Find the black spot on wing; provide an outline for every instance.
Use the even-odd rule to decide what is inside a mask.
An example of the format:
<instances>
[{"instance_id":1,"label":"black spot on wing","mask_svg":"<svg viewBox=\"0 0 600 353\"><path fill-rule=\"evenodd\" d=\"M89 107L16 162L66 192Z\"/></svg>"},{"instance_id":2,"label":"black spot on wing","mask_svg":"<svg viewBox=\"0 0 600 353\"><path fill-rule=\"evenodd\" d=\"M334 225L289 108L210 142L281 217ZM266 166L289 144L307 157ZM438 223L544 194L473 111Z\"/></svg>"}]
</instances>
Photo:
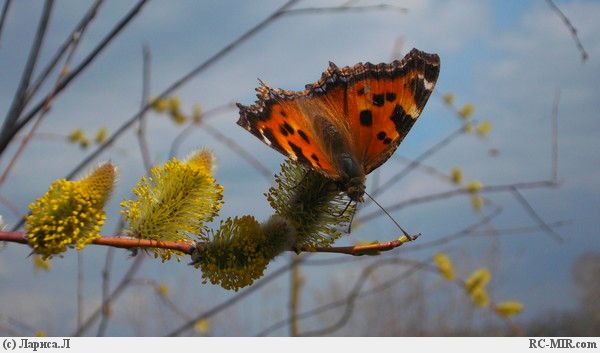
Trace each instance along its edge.
<instances>
[{"instance_id":1,"label":"black spot on wing","mask_svg":"<svg viewBox=\"0 0 600 353\"><path fill-rule=\"evenodd\" d=\"M281 153L282 153L287 156L287 153L279 143L277 139L270 128L265 128L262 130L262 134L267 141L271 144L270 146Z\"/></svg>"},{"instance_id":2,"label":"black spot on wing","mask_svg":"<svg viewBox=\"0 0 600 353\"><path fill-rule=\"evenodd\" d=\"M377 138L378 140L382 140L386 139L387 135L384 131L380 131L379 133L378 131Z\"/></svg>"},{"instance_id":3,"label":"black spot on wing","mask_svg":"<svg viewBox=\"0 0 600 353\"><path fill-rule=\"evenodd\" d=\"M392 139L390 138L385 138L383 141L383 143L387 145L391 143L392 141Z\"/></svg>"},{"instance_id":4,"label":"black spot on wing","mask_svg":"<svg viewBox=\"0 0 600 353\"><path fill-rule=\"evenodd\" d=\"M361 88L357 90L357 94L360 95L364 95L365 93L365 89L366 88L362 87Z\"/></svg>"},{"instance_id":5,"label":"black spot on wing","mask_svg":"<svg viewBox=\"0 0 600 353\"><path fill-rule=\"evenodd\" d=\"M385 101L384 100L384 94L374 94L372 99L373 105L380 107L384 105Z\"/></svg>"},{"instance_id":6,"label":"black spot on wing","mask_svg":"<svg viewBox=\"0 0 600 353\"><path fill-rule=\"evenodd\" d=\"M286 115L285 111L281 110L280 113L281 116L286 117L287 117L287 113Z\"/></svg>"},{"instance_id":7,"label":"black spot on wing","mask_svg":"<svg viewBox=\"0 0 600 353\"><path fill-rule=\"evenodd\" d=\"M395 101L397 96L396 97L396 93L392 92L387 92L386 95L386 100L390 102L391 102Z\"/></svg>"},{"instance_id":8,"label":"black spot on wing","mask_svg":"<svg viewBox=\"0 0 600 353\"><path fill-rule=\"evenodd\" d=\"M311 156L311 157L314 161L319 162L319 159L317 155L313 153Z\"/></svg>"},{"instance_id":9,"label":"black spot on wing","mask_svg":"<svg viewBox=\"0 0 600 353\"><path fill-rule=\"evenodd\" d=\"M288 133L293 135L294 134L294 130L291 125L290 125L286 122L285 121L282 125L282 128L286 130Z\"/></svg>"},{"instance_id":10,"label":"black spot on wing","mask_svg":"<svg viewBox=\"0 0 600 353\"><path fill-rule=\"evenodd\" d=\"M363 126L369 127L372 125L373 121L372 114L371 110L362 110L360 113L360 124Z\"/></svg>"},{"instance_id":11,"label":"black spot on wing","mask_svg":"<svg viewBox=\"0 0 600 353\"><path fill-rule=\"evenodd\" d=\"M396 105L390 117L395 126L396 130L401 137L403 137L407 134L414 123L416 119L413 118L405 112L401 105L396 104Z\"/></svg>"},{"instance_id":12,"label":"black spot on wing","mask_svg":"<svg viewBox=\"0 0 600 353\"><path fill-rule=\"evenodd\" d=\"M409 86L411 87L413 94L414 99L419 111L422 111L426 103L431 92L425 88L424 80L416 77L409 82Z\"/></svg>"},{"instance_id":13,"label":"black spot on wing","mask_svg":"<svg viewBox=\"0 0 600 353\"><path fill-rule=\"evenodd\" d=\"M298 129L297 131L299 135L306 143L310 143L310 142L307 135L302 130Z\"/></svg>"},{"instance_id":14,"label":"black spot on wing","mask_svg":"<svg viewBox=\"0 0 600 353\"><path fill-rule=\"evenodd\" d=\"M312 165L312 164L308 158L303 154L303 152L302 148L289 141L288 140L288 144L293 151L297 158L297 161L308 165Z\"/></svg>"},{"instance_id":15,"label":"black spot on wing","mask_svg":"<svg viewBox=\"0 0 600 353\"><path fill-rule=\"evenodd\" d=\"M282 126L280 126L280 131L283 136L288 136L289 134L287 130Z\"/></svg>"}]
</instances>

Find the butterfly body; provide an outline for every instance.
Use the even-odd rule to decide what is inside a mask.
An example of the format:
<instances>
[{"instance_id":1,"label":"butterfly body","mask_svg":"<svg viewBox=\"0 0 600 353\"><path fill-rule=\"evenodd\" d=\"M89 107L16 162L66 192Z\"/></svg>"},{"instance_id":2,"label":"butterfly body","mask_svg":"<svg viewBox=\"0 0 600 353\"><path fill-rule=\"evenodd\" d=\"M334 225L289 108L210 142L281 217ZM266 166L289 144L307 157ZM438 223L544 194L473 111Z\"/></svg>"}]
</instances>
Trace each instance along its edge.
<instances>
[{"instance_id":1,"label":"butterfly body","mask_svg":"<svg viewBox=\"0 0 600 353\"><path fill-rule=\"evenodd\" d=\"M337 182L338 186L354 201L361 201L365 190L365 179L368 174L386 161L402 141L420 114L433 89L439 73L439 56L414 49L401 60L386 64L358 64L352 67L339 68L331 63L318 82L306 86L306 90L297 92L274 89L264 84L257 89L259 100L252 106L238 105L241 114L238 123L275 150Z\"/></svg>"}]
</instances>

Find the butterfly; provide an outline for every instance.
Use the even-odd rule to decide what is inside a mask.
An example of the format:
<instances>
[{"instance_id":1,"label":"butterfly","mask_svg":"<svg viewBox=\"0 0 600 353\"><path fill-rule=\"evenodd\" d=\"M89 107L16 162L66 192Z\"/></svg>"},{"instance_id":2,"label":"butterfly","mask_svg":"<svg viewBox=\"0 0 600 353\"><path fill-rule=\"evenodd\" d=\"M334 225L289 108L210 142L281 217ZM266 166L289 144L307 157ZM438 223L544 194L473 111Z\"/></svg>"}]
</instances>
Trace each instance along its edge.
<instances>
[{"instance_id":1,"label":"butterfly","mask_svg":"<svg viewBox=\"0 0 600 353\"><path fill-rule=\"evenodd\" d=\"M240 117L237 123L275 150L336 182L352 201L363 202L366 175L380 166L394 153L421 113L436 83L439 74L440 62L439 56L412 49L405 57L388 64L359 63L351 67L339 68L331 62L319 81L306 85L305 90L297 92L271 88L261 81L261 86L256 89L258 101L250 106L238 105Z\"/></svg>"}]
</instances>

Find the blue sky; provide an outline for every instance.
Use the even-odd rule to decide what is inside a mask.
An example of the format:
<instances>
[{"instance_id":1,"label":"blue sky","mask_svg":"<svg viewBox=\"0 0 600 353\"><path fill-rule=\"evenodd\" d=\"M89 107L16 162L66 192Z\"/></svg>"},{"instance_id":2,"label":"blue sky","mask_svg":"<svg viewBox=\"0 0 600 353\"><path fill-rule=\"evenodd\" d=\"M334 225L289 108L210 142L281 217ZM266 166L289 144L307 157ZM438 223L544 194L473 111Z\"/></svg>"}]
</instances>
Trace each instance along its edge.
<instances>
[{"instance_id":1,"label":"blue sky","mask_svg":"<svg viewBox=\"0 0 600 353\"><path fill-rule=\"evenodd\" d=\"M570 284L570 265L585 251L599 251L600 159L598 152L600 94L600 3L593 1L556 1L577 28L590 59L582 64L574 42L560 20L542 1L392 1L409 12L378 12L282 17L177 91L188 111L197 102L205 110L233 101L252 104L258 77L276 87L297 90L318 79L329 61L346 66L360 61L387 62L398 37L403 43L403 54L414 47L441 55L442 69L436 90L421 117L396 154L412 159L458 126L460 122L442 105L441 94L453 91L458 104L474 103L476 119L489 119L494 126L488 139L465 135L426 162L444 171L460 165L467 180L477 179L488 185L549 179L550 175L550 120L555 91L561 90L559 130L559 188L522 191L547 221L570 220L573 224L558 229L567 241L559 245L540 232L531 235L506 237L494 242L488 239L461 240L440 249L457 259L462 275L482 265L493 268L492 295L499 299L520 299L527 307L521 321L552 310L567 310L576 306L575 294ZM282 1L245 2L241 1L151 1L138 17L80 78L57 99L39 131L64 135L77 126L91 133L103 125L112 131L139 109L141 89L141 47L146 43L152 52L152 93L157 93L279 7ZM74 323L76 257L72 252L55 261L51 273L34 275L24 247L10 246L0 252L0 315L25 317L30 324L56 334L69 333ZM43 193L51 181L64 176L87 152L60 141L34 140L0 192L24 212L28 203ZM225 204L222 217L250 213L265 219L271 212L262 194L270 186L244 160L198 129L184 142L181 155L201 145L213 148L220 163L216 177L225 187ZM0 40L0 116L6 113L22 71L42 5L36 1L15 1ZM286 314L288 278L284 278L243 305L236 307L213 322L214 334L252 334ZM434 239L463 228L480 217L471 210L468 198L459 198L403 210L394 214L408 229L422 231L424 239ZM200 283L199 273L181 264L163 264L147 261L140 275L170 284L174 297L196 313L231 295L218 288ZM103 231L109 234L114 227L119 202L143 172L134 132L128 132L101 159L110 159L121 168L118 192L108 208L109 222ZM154 300L148 289L135 288L118 304L120 309L108 334L161 334L169 323L146 323L143 315ZM364 262L353 265L339 265L328 270L307 268L304 309L309 309L337 289L349 287ZM229 111L207 121L231 137L275 172L284 158L236 125L237 112ZM40 61L45 62L83 14L90 1L57 1ZM134 2L108 0L82 41L75 62L81 59ZM414 173L379 198L382 204L453 188L424 174ZM164 117L148 114L148 133L152 157L157 163L165 161L171 139L182 129ZM100 296L100 272L106 249L88 249L85 259L87 302L95 306ZM493 225L503 228L534 223L509 194L489 195L505 209ZM396 232L391 223L381 219L340 242L392 238ZM394 174L401 165L391 160L380 168L382 181ZM341 1L305 1L296 7L337 6ZM116 268L124 268L130 260L119 251ZM435 289L442 297L457 292L454 288L444 287ZM2 206L0 212L10 225L16 219ZM15 298L30 303L26 308L13 306ZM432 251L405 255L425 259ZM501 151L497 158L487 155L491 147ZM286 262L287 254L269 268ZM364 0L356 5L378 4ZM130 327L144 325L139 333ZM235 326L226 318L235 318Z\"/></svg>"}]
</instances>

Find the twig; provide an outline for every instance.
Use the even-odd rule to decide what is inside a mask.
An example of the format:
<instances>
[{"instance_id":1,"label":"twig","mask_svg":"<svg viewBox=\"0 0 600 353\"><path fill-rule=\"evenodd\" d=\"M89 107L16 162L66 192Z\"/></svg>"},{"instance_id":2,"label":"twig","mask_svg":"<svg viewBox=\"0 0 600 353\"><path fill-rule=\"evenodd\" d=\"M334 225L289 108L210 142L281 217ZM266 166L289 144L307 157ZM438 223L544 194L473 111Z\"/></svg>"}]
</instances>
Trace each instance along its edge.
<instances>
[{"instance_id":1,"label":"twig","mask_svg":"<svg viewBox=\"0 0 600 353\"><path fill-rule=\"evenodd\" d=\"M102 306L100 323L98 327L97 337L104 336L108 326L108 322L111 316L111 306L110 287L111 269L113 262L115 248L109 247L106 255L104 267L102 273ZM114 232L116 234L120 234L125 226L125 222L123 218L120 218ZM124 277L121 282L128 283L129 279ZM138 266L140 265L135 262L130 265L130 267Z\"/></svg>"},{"instance_id":2,"label":"twig","mask_svg":"<svg viewBox=\"0 0 600 353\"><path fill-rule=\"evenodd\" d=\"M54 0L46 0L42 12L41 18L38 23L38 27L36 33L20 82L8 112L3 123L0 140L4 140L8 143L14 134L9 134L18 118L24 108L24 102L30 82L31 76L33 74L44 39L49 22L54 2ZM0 154L4 151L1 149Z\"/></svg>"},{"instance_id":3,"label":"twig","mask_svg":"<svg viewBox=\"0 0 600 353\"><path fill-rule=\"evenodd\" d=\"M102 315L103 310L107 304L119 297L124 291L133 277L137 272L141 266L145 257L143 253L139 253L123 278L120 282L110 294L108 298L102 302L99 308L94 311L71 336L79 336L89 329L94 322Z\"/></svg>"},{"instance_id":4,"label":"twig","mask_svg":"<svg viewBox=\"0 0 600 353\"><path fill-rule=\"evenodd\" d=\"M416 264L409 260L395 258L380 260L364 268L355 283L352 289L346 297L301 313L296 316L295 320L301 320L313 316L318 315L324 312L341 306L345 306L344 314L331 326L326 330L306 332L301 335L306 336L311 336L322 335L336 330L345 324L352 314L355 302L358 298L363 297L372 290L360 293L369 275L382 266L399 264L404 265L408 264L412 267L393 279L396 281L407 278L425 265L421 263ZM271 325L267 328L257 334L256 336L265 336L278 329L285 326L289 323L290 319L286 318ZM392 281L386 281L379 286L388 285Z\"/></svg>"},{"instance_id":5,"label":"twig","mask_svg":"<svg viewBox=\"0 0 600 353\"><path fill-rule=\"evenodd\" d=\"M254 169L258 171L260 175L268 181L272 181L273 174L262 162L253 155L249 153L241 146L234 140L223 134L219 130L204 122L202 124L198 125L200 129L202 129L218 141L226 146L231 150L242 157L242 159L249 163Z\"/></svg>"},{"instance_id":6,"label":"twig","mask_svg":"<svg viewBox=\"0 0 600 353\"><path fill-rule=\"evenodd\" d=\"M542 218L535 210L527 200L517 188L513 187L511 191L517 200L523 207L533 220L537 222L542 229L552 238L560 243L565 240L545 222Z\"/></svg>"},{"instance_id":7,"label":"twig","mask_svg":"<svg viewBox=\"0 0 600 353\"><path fill-rule=\"evenodd\" d=\"M83 273L83 253L79 251L77 253L77 329L79 329L83 321L83 280L84 282Z\"/></svg>"},{"instance_id":8,"label":"twig","mask_svg":"<svg viewBox=\"0 0 600 353\"><path fill-rule=\"evenodd\" d=\"M182 309L165 294L160 292L160 283L152 279L133 279L130 283L133 285L140 285L151 286L161 301L162 301L175 313L186 321L191 320L191 316Z\"/></svg>"},{"instance_id":9,"label":"twig","mask_svg":"<svg viewBox=\"0 0 600 353\"><path fill-rule=\"evenodd\" d=\"M10 200L5 197L1 195L0 196L0 203L1 203L17 217L20 217L21 215L20 211L19 210Z\"/></svg>"},{"instance_id":10,"label":"twig","mask_svg":"<svg viewBox=\"0 0 600 353\"><path fill-rule=\"evenodd\" d=\"M289 325L290 329L290 336L295 337L299 336L299 332L300 332L296 318L300 305L301 290L303 283L303 281L300 269L300 265L303 260L303 257L298 257L297 259L293 258L291 259L290 282L290 292L289 313L290 321Z\"/></svg>"},{"instance_id":11,"label":"twig","mask_svg":"<svg viewBox=\"0 0 600 353\"><path fill-rule=\"evenodd\" d=\"M488 237L492 235L496 236L517 235L527 234L541 230L540 225L535 225L533 226L522 226L502 228L492 230L488 229L484 229L480 230L474 229L469 230L466 228L449 236L445 236L438 239L449 238L443 242L446 243L468 236L469 237ZM346 257L342 258L338 257L333 258L319 259L312 259L304 261L302 265L309 266L324 266L335 265L354 262L360 259L366 259L367 257L358 258L350 257ZM571 224L571 221L557 221L547 224L551 227L562 227ZM405 251L418 250L416 249L422 250L426 247L420 244L415 244L409 248L406 248ZM431 247L431 245L436 245L430 243L427 247Z\"/></svg>"},{"instance_id":12,"label":"twig","mask_svg":"<svg viewBox=\"0 0 600 353\"><path fill-rule=\"evenodd\" d=\"M97 336L100 337L104 336L108 325L108 319L110 316L110 304L108 300L110 289L110 279L111 269L113 261L115 248L110 247L107 251L105 260L105 264L102 273L102 306L101 310L102 314L101 320L98 329Z\"/></svg>"},{"instance_id":13,"label":"twig","mask_svg":"<svg viewBox=\"0 0 600 353\"><path fill-rule=\"evenodd\" d=\"M142 94L140 108L142 112L139 116L138 121L137 137L144 166L146 173L148 173L152 166L152 163L150 157L148 144L145 133L145 124L146 126L145 112L144 108L147 104L150 92L150 85L151 71L150 67L151 61L151 54L149 49L145 44L142 49L143 55L143 69Z\"/></svg>"},{"instance_id":14,"label":"twig","mask_svg":"<svg viewBox=\"0 0 600 353\"><path fill-rule=\"evenodd\" d=\"M467 188L460 188L458 189L421 196L416 197L399 202L387 207L388 212L395 211L410 206L449 198L460 195L469 194L472 192ZM544 180L542 181L526 182L503 185L497 185L483 186L477 193L491 193L512 191L513 188L522 189L527 189L545 187L556 187L557 185L553 180ZM358 221L364 223L383 215L382 210L377 210L360 217Z\"/></svg>"},{"instance_id":15,"label":"twig","mask_svg":"<svg viewBox=\"0 0 600 353\"><path fill-rule=\"evenodd\" d=\"M558 181L558 112L560 97L560 90L557 90L553 106L552 115L552 180Z\"/></svg>"},{"instance_id":16,"label":"twig","mask_svg":"<svg viewBox=\"0 0 600 353\"><path fill-rule=\"evenodd\" d=\"M169 151L169 158L179 155L179 149L183 143L185 139L187 139L196 127L197 128L207 119L214 116L219 114L236 108L235 102L231 102L216 107L206 111L207 112L202 112L200 123L201 124L193 122L183 129L181 131L172 141Z\"/></svg>"},{"instance_id":17,"label":"twig","mask_svg":"<svg viewBox=\"0 0 600 353\"><path fill-rule=\"evenodd\" d=\"M419 163L426 159L447 145L459 136L463 134L465 130L463 125L461 127L454 131L422 153L416 158L407 166L399 172L392 177L386 182L381 185L376 189L371 192L371 196L376 196L383 191L387 189L404 177L410 173L411 171L419 166ZM369 202L368 200L363 203L365 207Z\"/></svg>"},{"instance_id":18,"label":"twig","mask_svg":"<svg viewBox=\"0 0 600 353\"><path fill-rule=\"evenodd\" d=\"M90 243L94 245L107 246L126 249L153 248L167 249L190 255L198 251L202 251L202 247L207 243L203 242L181 241L166 241L113 236L101 236ZM403 245L407 241L396 240L373 244L337 247L294 248L287 250L297 252L334 253L359 256L392 250ZM0 241L10 242L24 244L28 244L25 232L17 231L10 231L8 232L0 231ZM417 239L414 236L410 241Z\"/></svg>"},{"instance_id":19,"label":"twig","mask_svg":"<svg viewBox=\"0 0 600 353\"><path fill-rule=\"evenodd\" d=\"M581 42L577 34L577 30L566 15L561 11L559 7L555 4L553 0L546 0L547 3L556 14L558 15L570 32L581 55L582 62L585 62L588 58L588 54Z\"/></svg>"},{"instance_id":20,"label":"twig","mask_svg":"<svg viewBox=\"0 0 600 353\"><path fill-rule=\"evenodd\" d=\"M26 146L34 135L43 120L50 109L52 99L61 80L68 72L68 68L78 46L80 37L77 36L73 38L69 52L67 56L51 93L48 97L39 115L30 130L22 140L21 140L17 150L0 176L0 186L2 186L18 160L24 151Z\"/></svg>"},{"instance_id":21,"label":"twig","mask_svg":"<svg viewBox=\"0 0 600 353\"><path fill-rule=\"evenodd\" d=\"M287 10L282 13L285 15L295 15L318 14L328 14L344 12L358 12L360 13L374 10L379 11L383 10L384 11L392 10L397 11L401 13L407 13L408 9L406 8L388 4L379 4L378 5L352 6L321 7L302 8L292 9Z\"/></svg>"},{"instance_id":22,"label":"twig","mask_svg":"<svg viewBox=\"0 0 600 353\"><path fill-rule=\"evenodd\" d=\"M157 96L157 99L165 98L189 80L196 76L212 65L242 43L264 28L273 21L281 16L281 12L292 6L297 0L288 0L285 4L261 22L230 43L194 69L173 83ZM66 175L65 179L71 179L76 175L102 152L116 141L117 138L136 122L139 116L151 107L151 104L147 104L144 108L116 129L108 139L94 151L80 162L71 172ZM30 118L30 114L18 124L17 129L27 123ZM17 229L24 224L24 219L22 218L12 229ZM70 80L70 76L63 80L62 89ZM141 0L136 7L138 9L148 0ZM0 154L6 146L0 140ZM133 16L131 12L126 18L130 18ZM122 21L124 27L126 23ZM102 42L107 42L107 38ZM34 108L31 113L35 112ZM90 60L84 60L89 62Z\"/></svg>"},{"instance_id":23,"label":"twig","mask_svg":"<svg viewBox=\"0 0 600 353\"><path fill-rule=\"evenodd\" d=\"M6 0L2 9L2 12L0 16L0 40L1 38L2 31L4 27L4 26L9 10L12 0Z\"/></svg>"},{"instance_id":24,"label":"twig","mask_svg":"<svg viewBox=\"0 0 600 353\"><path fill-rule=\"evenodd\" d=\"M454 241L462 237L468 236L478 228L490 222L495 218L501 214L502 210L499 206L496 209L486 216L482 217L478 222L474 223L462 230L452 234L433 240L414 245L415 249L406 249L405 251L413 250L417 251L445 244L451 241Z\"/></svg>"},{"instance_id":25,"label":"twig","mask_svg":"<svg viewBox=\"0 0 600 353\"><path fill-rule=\"evenodd\" d=\"M25 99L25 105L36 94L38 90L56 66L62 57L67 51L74 41L80 41L87 27L95 17L100 6L104 0L95 0L95 1L66 39L57 50L51 60L35 79L27 91L27 95Z\"/></svg>"},{"instance_id":26,"label":"twig","mask_svg":"<svg viewBox=\"0 0 600 353\"><path fill-rule=\"evenodd\" d=\"M66 76L62 79L55 92L54 96L58 95L65 88L69 85L72 80L79 76L79 75L87 66L93 62L96 58L107 46L131 21L139 12L148 0L139 0L137 4L127 13L125 17L118 22L115 26L90 53L85 59ZM0 139L0 154L4 151L10 142L13 136L17 134L25 125L31 121L43 107L49 96L46 96L33 108L17 121L10 131Z\"/></svg>"}]
</instances>

